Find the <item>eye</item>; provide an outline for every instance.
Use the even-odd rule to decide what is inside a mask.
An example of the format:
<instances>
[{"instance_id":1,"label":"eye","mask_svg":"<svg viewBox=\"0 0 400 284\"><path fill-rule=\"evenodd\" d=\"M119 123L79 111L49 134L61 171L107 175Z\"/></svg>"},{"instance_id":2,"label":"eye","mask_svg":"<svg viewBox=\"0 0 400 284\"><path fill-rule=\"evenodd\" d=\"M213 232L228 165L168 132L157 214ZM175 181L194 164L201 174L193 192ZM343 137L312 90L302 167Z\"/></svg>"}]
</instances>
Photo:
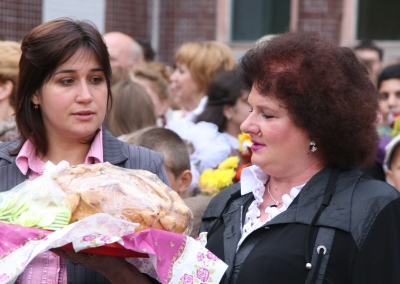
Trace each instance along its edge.
<instances>
[{"instance_id":1,"label":"eye","mask_svg":"<svg viewBox=\"0 0 400 284\"><path fill-rule=\"evenodd\" d=\"M263 113L262 116L263 117L269 119L274 117L270 115L269 115Z\"/></svg>"},{"instance_id":2,"label":"eye","mask_svg":"<svg viewBox=\"0 0 400 284\"><path fill-rule=\"evenodd\" d=\"M103 78L99 76L95 76L97 77L92 77L91 81L95 84L98 84L102 82L103 80Z\"/></svg>"},{"instance_id":3,"label":"eye","mask_svg":"<svg viewBox=\"0 0 400 284\"><path fill-rule=\"evenodd\" d=\"M68 86L73 84L74 80L71 78L64 78L60 80L60 83L63 85Z\"/></svg>"},{"instance_id":4,"label":"eye","mask_svg":"<svg viewBox=\"0 0 400 284\"><path fill-rule=\"evenodd\" d=\"M400 92L399 91L395 93L396 98L399 99L400 97Z\"/></svg>"},{"instance_id":5,"label":"eye","mask_svg":"<svg viewBox=\"0 0 400 284\"><path fill-rule=\"evenodd\" d=\"M381 94L380 92L380 96L379 99L382 100L387 100L389 96L388 93L384 92L382 92Z\"/></svg>"}]
</instances>

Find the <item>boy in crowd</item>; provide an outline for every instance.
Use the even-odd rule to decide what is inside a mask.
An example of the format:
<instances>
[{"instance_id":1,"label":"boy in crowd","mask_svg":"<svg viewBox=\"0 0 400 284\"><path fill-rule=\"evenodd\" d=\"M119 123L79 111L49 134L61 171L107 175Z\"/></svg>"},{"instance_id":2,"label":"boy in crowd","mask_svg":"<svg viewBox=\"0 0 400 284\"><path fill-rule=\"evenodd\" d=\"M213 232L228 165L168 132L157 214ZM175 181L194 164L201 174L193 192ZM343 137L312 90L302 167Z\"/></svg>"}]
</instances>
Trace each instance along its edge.
<instances>
[{"instance_id":1,"label":"boy in crowd","mask_svg":"<svg viewBox=\"0 0 400 284\"><path fill-rule=\"evenodd\" d=\"M400 135L396 135L386 147L386 154L385 159L386 173L387 181L398 190L400 191L400 139Z\"/></svg>"},{"instance_id":2,"label":"boy in crowd","mask_svg":"<svg viewBox=\"0 0 400 284\"><path fill-rule=\"evenodd\" d=\"M190 197L190 193L188 190L192 180L192 174L190 170L190 160L188 151L185 142L174 132L168 129L155 127L154 128L144 129L144 131L139 130L140 133L134 133L131 135L126 137L125 141L129 143L147 148L164 154L164 167L168 176L171 188L175 191L183 198Z\"/></svg>"}]
</instances>

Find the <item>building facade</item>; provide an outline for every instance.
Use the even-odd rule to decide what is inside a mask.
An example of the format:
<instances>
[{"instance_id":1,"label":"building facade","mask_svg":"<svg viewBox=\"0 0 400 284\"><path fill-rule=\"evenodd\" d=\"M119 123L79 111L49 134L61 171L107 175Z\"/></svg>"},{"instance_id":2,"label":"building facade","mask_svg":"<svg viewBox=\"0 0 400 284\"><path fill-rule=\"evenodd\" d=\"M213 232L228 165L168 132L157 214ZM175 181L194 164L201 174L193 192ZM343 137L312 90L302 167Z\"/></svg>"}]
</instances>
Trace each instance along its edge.
<instances>
[{"instance_id":1,"label":"building facade","mask_svg":"<svg viewBox=\"0 0 400 284\"><path fill-rule=\"evenodd\" d=\"M174 52L177 47L187 41L217 40L231 45L238 59L258 39L266 35L280 33L286 31L314 31L336 44L352 47L361 39L372 39L385 50L386 58L396 56L400 57L400 19L395 13L400 9L400 1L396 0L234 0L203 0L199 1L181 0L26 0L1 0L0 5L0 38L7 40L21 40L28 31L43 22L59 17L65 16L77 19L88 19L95 23L101 33L112 31L121 31L135 38L149 41L156 52L156 59L172 66Z\"/></svg>"}]
</instances>

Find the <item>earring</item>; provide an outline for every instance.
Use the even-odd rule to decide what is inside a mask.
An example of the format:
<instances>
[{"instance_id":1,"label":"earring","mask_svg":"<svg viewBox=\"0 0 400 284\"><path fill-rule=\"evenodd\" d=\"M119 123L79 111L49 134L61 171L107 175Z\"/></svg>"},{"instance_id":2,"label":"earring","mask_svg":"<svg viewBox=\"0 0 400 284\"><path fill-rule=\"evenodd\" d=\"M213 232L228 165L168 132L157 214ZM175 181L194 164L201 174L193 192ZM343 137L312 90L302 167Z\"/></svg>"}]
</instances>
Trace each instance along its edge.
<instances>
[{"instance_id":1,"label":"earring","mask_svg":"<svg viewBox=\"0 0 400 284\"><path fill-rule=\"evenodd\" d=\"M310 151L312 152L316 152L317 150L317 143L315 141L311 141L310 144Z\"/></svg>"},{"instance_id":2,"label":"earring","mask_svg":"<svg viewBox=\"0 0 400 284\"><path fill-rule=\"evenodd\" d=\"M38 104L35 104L34 107L36 110L39 108Z\"/></svg>"}]
</instances>

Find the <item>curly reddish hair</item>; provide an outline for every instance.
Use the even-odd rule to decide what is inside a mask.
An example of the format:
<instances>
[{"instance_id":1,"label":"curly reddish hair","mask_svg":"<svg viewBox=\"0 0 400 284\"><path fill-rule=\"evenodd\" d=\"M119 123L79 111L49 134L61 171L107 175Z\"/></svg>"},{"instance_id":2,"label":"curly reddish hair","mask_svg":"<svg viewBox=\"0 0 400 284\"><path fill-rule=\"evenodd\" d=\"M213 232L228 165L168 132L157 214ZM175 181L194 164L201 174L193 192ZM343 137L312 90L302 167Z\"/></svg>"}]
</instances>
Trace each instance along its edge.
<instances>
[{"instance_id":1,"label":"curly reddish hair","mask_svg":"<svg viewBox=\"0 0 400 284\"><path fill-rule=\"evenodd\" d=\"M317 142L318 152L326 164L345 169L368 165L373 163L378 147L379 138L376 129L378 109L378 93L368 76L368 72L364 66L360 64L351 50L345 47L338 47L319 37L316 33L302 32L290 33L288 32L257 44L245 54L240 63L241 77L248 90L254 85L260 93L266 96L272 94L285 105L294 124L308 132L310 139Z\"/></svg>"}]
</instances>

